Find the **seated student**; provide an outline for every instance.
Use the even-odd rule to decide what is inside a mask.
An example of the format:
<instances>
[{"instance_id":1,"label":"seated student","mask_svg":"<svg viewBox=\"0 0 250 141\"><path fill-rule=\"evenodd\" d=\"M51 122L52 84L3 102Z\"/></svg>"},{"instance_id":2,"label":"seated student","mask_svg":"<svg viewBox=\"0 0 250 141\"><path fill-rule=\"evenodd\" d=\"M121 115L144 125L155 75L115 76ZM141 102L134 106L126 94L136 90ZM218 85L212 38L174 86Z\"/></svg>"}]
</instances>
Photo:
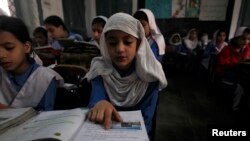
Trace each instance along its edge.
<instances>
[{"instance_id":1,"label":"seated student","mask_svg":"<svg viewBox=\"0 0 250 141\"><path fill-rule=\"evenodd\" d=\"M161 61L162 57L165 53L165 40L159 29L156 24L155 18L152 12L148 9L139 9L136 13L135 11L134 17L140 21L143 26L146 38L147 38L153 52L158 61Z\"/></svg>"},{"instance_id":2,"label":"seated student","mask_svg":"<svg viewBox=\"0 0 250 141\"><path fill-rule=\"evenodd\" d=\"M39 110L53 110L54 102L56 94L56 89L58 84L56 79L62 79L61 76L52 70L39 65L30 56L31 51L32 53L31 40L27 28L21 19L10 17L1 17L0 24L0 79L0 89L2 93L0 101L1 105L5 105L7 107L33 107Z\"/></svg>"},{"instance_id":3,"label":"seated student","mask_svg":"<svg viewBox=\"0 0 250 141\"><path fill-rule=\"evenodd\" d=\"M42 27L38 27L34 29L33 34L35 41L35 42L37 45L38 46L47 46L49 42L48 41L48 35L47 30Z\"/></svg>"},{"instance_id":4,"label":"seated student","mask_svg":"<svg viewBox=\"0 0 250 141\"><path fill-rule=\"evenodd\" d=\"M92 34L93 38L90 42L94 43L99 49L99 44L101 35L104 27L107 21L107 18L104 16L99 16L101 15L94 17L91 24L92 28Z\"/></svg>"},{"instance_id":5,"label":"seated student","mask_svg":"<svg viewBox=\"0 0 250 141\"><path fill-rule=\"evenodd\" d=\"M239 63L240 62L246 59L250 59L250 50L249 41L245 42L244 36L239 36L232 38L228 46L224 47L224 49L219 53L217 57L216 74L217 77L222 90L222 93L228 97L232 97L230 98L232 99L229 98L229 102L233 100L234 104L233 102L234 107L237 107L235 103L239 104L242 98L242 95L235 95L234 93L238 85L238 80L237 67Z\"/></svg>"},{"instance_id":6,"label":"seated student","mask_svg":"<svg viewBox=\"0 0 250 141\"><path fill-rule=\"evenodd\" d=\"M123 13L117 13L109 18L104 28L100 42L102 57L93 58L90 70L85 76L92 84L92 93L89 104L90 111L87 117L92 121L96 121L104 124L105 128L107 129L111 127L111 119L113 115L120 122L122 120L116 110L141 110L146 126L148 133L151 129L152 119L156 109L159 90L167 86L167 81L161 65L154 56L146 39L141 23L130 15Z\"/></svg>"},{"instance_id":7,"label":"seated student","mask_svg":"<svg viewBox=\"0 0 250 141\"><path fill-rule=\"evenodd\" d=\"M33 32L33 34L35 41L34 47L44 46L48 46L49 42L47 30L43 27L37 27ZM54 51L52 48L47 48L49 49L36 50L36 52L39 56L41 59L43 63L42 65L44 66L48 66L55 63L55 56L53 55Z\"/></svg>"},{"instance_id":8,"label":"seated student","mask_svg":"<svg viewBox=\"0 0 250 141\"><path fill-rule=\"evenodd\" d=\"M78 41L82 41L83 39L81 35L71 32L67 29L63 21L60 17L56 16L48 16L44 21L45 28L47 29L48 33L48 34L52 39L52 44L51 42L52 48L53 48L57 51L54 52L54 54L56 57L57 63L60 63L60 53L63 49L63 47L59 44L60 43L56 40L65 38L72 39Z\"/></svg>"},{"instance_id":9,"label":"seated student","mask_svg":"<svg viewBox=\"0 0 250 141\"><path fill-rule=\"evenodd\" d=\"M181 37L179 33L175 33L173 34L172 34L169 40L169 46L168 47L173 49L168 49L173 51L169 51L171 52L177 52L177 51L180 47L182 44Z\"/></svg>"},{"instance_id":10,"label":"seated student","mask_svg":"<svg viewBox=\"0 0 250 141\"><path fill-rule=\"evenodd\" d=\"M198 36L197 31L195 28L191 28L188 33L184 39L182 44L178 51L177 51L179 55L178 56L178 62L180 65L181 70L192 72L195 68L195 64L196 66L198 61L199 63L199 60L197 60L197 50L199 47L198 40Z\"/></svg>"}]
</instances>

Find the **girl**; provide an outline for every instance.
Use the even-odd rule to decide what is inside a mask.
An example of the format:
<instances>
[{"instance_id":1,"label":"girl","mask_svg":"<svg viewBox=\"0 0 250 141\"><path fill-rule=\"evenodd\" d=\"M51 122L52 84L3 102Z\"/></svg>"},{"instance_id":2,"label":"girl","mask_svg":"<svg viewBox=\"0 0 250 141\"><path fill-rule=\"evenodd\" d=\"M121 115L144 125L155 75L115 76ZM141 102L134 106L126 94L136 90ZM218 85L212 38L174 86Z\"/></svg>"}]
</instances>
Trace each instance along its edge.
<instances>
[{"instance_id":1,"label":"girl","mask_svg":"<svg viewBox=\"0 0 250 141\"><path fill-rule=\"evenodd\" d=\"M89 104L89 108L92 108L88 114L88 118L93 121L104 123L105 128L110 128L112 114L118 121L122 121L116 110L141 110L148 132L151 130L152 119L157 105L158 93L159 88L162 89L167 86L167 81L160 63L155 58L145 37L142 26L138 20L127 14L121 13L117 13L110 17L105 26L100 41L101 51L102 57L97 57L93 59L90 70L86 75L86 78L92 82L92 93Z\"/></svg>"},{"instance_id":2,"label":"girl","mask_svg":"<svg viewBox=\"0 0 250 141\"><path fill-rule=\"evenodd\" d=\"M38 47L39 46L47 46L48 44L48 34L46 30L47 29L45 29L42 27L38 27L34 30L33 34L35 41Z\"/></svg>"},{"instance_id":3,"label":"girl","mask_svg":"<svg viewBox=\"0 0 250 141\"><path fill-rule=\"evenodd\" d=\"M162 56L165 54L165 42L164 38L156 24L155 18L152 12L148 9L139 9L134 15L134 17L140 21L144 29L145 35L148 40L149 43L154 54L158 61L161 61Z\"/></svg>"},{"instance_id":4,"label":"girl","mask_svg":"<svg viewBox=\"0 0 250 141\"><path fill-rule=\"evenodd\" d=\"M92 32L93 40L90 42L93 42L99 49L99 45L101 34L105 25L107 21L107 18L104 16L96 16L92 21L91 26L92 24Z\"/></svg>"},{"instance_id":5,"label":"girl","mask_svg":"<svg viewBox=\"0 0 250 141\"><path fill-rule=\"evenodd\" d=\"M2 17L0 21L0 89L2 92L1 99L0 103L9 107L33 107L39 110L53 110L54 103L56 92L57 85L56 81L56 77L62 79L58 74L51 70L41 66L36 63L33 58L30 57L31 47L31 40L27 29L24 23L19 19L11 17Z\"/></svg>"},{"instance_id":6,"label":"girl","mask_svg":"<svg viewBox=\"0 0 250 141\"><path fill-rule=\"evenodd\" d=\"M51 41L52 48L53 48L57 51L54 51L54 55L56 56L57 63L60 63L60 56L61 52L63 49L63 47L59 44L58 39L69 38L67 39L72 39L76 41L82 41L83 39L81 35L73 33L74 32L69 32L65 25L63 21L60 17L56 16L48 16L44 21L45 28L47 29L48 33L48 34L52 39L52 43Z\"/></svg>"}]
</instances>

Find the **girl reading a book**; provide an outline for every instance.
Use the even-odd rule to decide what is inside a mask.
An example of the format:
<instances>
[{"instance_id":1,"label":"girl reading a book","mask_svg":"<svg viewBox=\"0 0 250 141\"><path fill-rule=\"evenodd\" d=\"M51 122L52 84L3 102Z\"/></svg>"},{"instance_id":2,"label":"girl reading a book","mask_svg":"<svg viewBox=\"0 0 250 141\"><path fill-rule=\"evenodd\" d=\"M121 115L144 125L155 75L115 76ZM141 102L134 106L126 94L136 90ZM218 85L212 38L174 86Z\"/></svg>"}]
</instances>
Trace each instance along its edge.
<instances>
[{"instance_id":1,"label":"girl reading a book","mask_svg":"<svg viewBox=\"0 0 250 141\"><path fill-rule=\"evenodd\" d=\"M92 33L93 39L90 41L93 43L99 48L99 44L101 35L104 27L107 21L107 18L104 16L99 15L99 16L94 17L91 24L92 28Z\"/></svg>"},{"instance_id":2,"label":"girl reading a book","mask_svg":"<svg viewBox=\"0 0 250 141\"><path fill-rule=\"evenodd\" d=\"M141 24L138 20L127 14L123 13L117 13L109 18L105 26L101 37L100 44L102 57L97 57L92 60L90 71L86 74L86 78L92 83L92 92L89 104L90 111L88 114L88 118L92 121L103 123L105 128L107 129L111 127L111 120L113 116L118 122L122 120L116 110L122 110L126 111L135 110L141 110L146 126L148 133L151 129L152 119L156 109L159 89L165 88L167 84L167 81L161 65L154 56L153 52L152 52L145 36L143 28Z\"/></svg>"},{"instance_id":3,"label":"girl reading a book","mask_svg":"<svg viewBox=\"0 0 250 141\"><path fill-rule=\"evenodd\" d=\"M57 80L62 80L62 77L52 70L44 67L36 63L34 59L29 55L32 51L31 44L31 40L27 28L21 19L10 17L1 17L0 24L0 89L2 93L0 97L0 102L1 107L7 106L8 107L33 107L39 110L53 110L56 93L57 84Z\"/></svg>"},{"instance_id":4,"label":"girl reading a book","mask_svg":"<svg viewBox=\"0 0 250 141\"><path fill-rule=\"evenodd\" d=\"M83 41L83 39L81 35L74 33L69 31L61 18L57 16L53 15L48 17L44 20L44 25L48 32L49 37L52 38L51 44L55 51L52 53L56 56L56 60L60 65L60 57L61 51L65 48L57 41L60 39L73 39L75 41Z\"/></svg>"}]
</instances>

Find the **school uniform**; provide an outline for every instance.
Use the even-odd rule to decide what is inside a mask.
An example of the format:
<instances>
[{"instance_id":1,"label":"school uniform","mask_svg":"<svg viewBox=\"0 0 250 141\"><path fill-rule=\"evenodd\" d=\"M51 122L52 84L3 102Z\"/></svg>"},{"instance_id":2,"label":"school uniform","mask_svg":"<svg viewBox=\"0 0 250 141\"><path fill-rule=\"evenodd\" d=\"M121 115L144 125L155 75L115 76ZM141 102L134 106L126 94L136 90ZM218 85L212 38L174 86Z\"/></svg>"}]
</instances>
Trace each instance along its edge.
<instances>
[{"instance_id":1,"label":"school uniform","mask_svg":"<svg viewBox=\"0 0 250 141\"><path fill-rule=\"evenodd\" d=\"M31 65L23 74L16 76L10 73L5 71L1 66L0 69L0 74L1 78L0 83L0 88L2 91L3 95L1 101L1 103L5 104L11 107L33 107L39 110L53 110L56 93L56 89L58 84L56 80L57 79L58 79L62 80L61 76L52 70L39 65L32 59L30 59L31 63Z\"/></svg>"},{"instance_id":2,"label":"school uniform","mask_svg":"<svg viewBox=\"0 0 250 141\"><path fill-rule=\"evenodd\" d=\"M137 11L141 11L143 12L147 15L149 24L150 32L151 32L151 36L147 38L150 46L155 56L158 61L161 61L162 57L165 53L165 47L166 49L165 40L157 25L156 26L155 18L153 14L150 10L146 9L140 9Z\"/></svg>"},{"instance_id":3,"label":"school uniform","mask_svg":"<svg viewBox=\"0 0 250 141\"><path fill-rule=\"evenodd\" d=\"M108 101L118 109L116 110L141 110L148 132L150 132L151 128L152 119L157 105L158 94L158 90L166 87L167 81L161 65L155 58L145 37L141 23L128 14L118 13L110 17L105 26L101 37L100 44L100 50L103 57L97 57L93 59L91 65L90 70L85 76L92 84L92 92L89 104L90 108L94 106L97 102L104 99ZM112 60L110 58L106 44L105 35L109 30L119 30L129 34L140 40L140 44L138 48L137 53L133 62L130 69L125 72L120 70L112 64Z\"/></svg>"}]
</instances>

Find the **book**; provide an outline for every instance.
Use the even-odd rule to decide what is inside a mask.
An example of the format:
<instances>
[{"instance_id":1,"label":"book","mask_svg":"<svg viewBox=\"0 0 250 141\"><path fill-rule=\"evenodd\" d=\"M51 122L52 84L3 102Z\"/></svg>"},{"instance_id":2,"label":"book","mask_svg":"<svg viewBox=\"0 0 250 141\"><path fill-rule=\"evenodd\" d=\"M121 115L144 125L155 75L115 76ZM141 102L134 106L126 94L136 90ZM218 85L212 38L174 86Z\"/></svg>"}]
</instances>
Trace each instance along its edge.
<instances>
[{"instance_id":1,"label":"book","mask_svg":"<svg viewBox=\"0 0 250 141\"><path fill-rule=\"evenodd\" d=\"M14 109L16 108L12 108L10 109L0 109L0 133L4 132L10 128L14 127L21 124L22 123L27 120L36 115L38 113L32 108L22 108Z\"/></svg>"},{"instance_id":2,"label":"book","mask_svg":"<svg viewBox=\"0 0 250 141\"><path fill-rule=\"evenodd\" d=\"M98 124L94 124L93 122L87 121L85 122L76 136L74 140L75 141L149 141L145 126L141 112L142 111L123 111L119 113L124 121L121 123L117 122L113 122L111 128L112 129L105 130L102 125Z\"/></svg>"},{"instance_id":3,"label":"book","mask_svg":"<svg viewBox=\"0 0 250 141\"><path fill-rule=\"evenodd\" d=\"M112 128L108 130L104 129L103 125L92 122L85 119L88 109L83 109L77 108L70 110L63 110L44 112L39 113L38 115L25 122L17 127L10 129L2 134L0 134L1 140L8 141L23 141L40 140L69 141L132 141L149 141L148 138L142 116L140 111L119 112L123 119L123 123L113 122L112 124Z\"/></svg>"},{"instance_id":4,"label":"book","mask_svg":"<svg viewBox=\"0 0 250 141\"><path fill-rule=\"evenodd\" d=\"M7 131L0 135L1 140L8 141L23 141L44 140L65 141L71 141L74 136L82 125L83 122L85 118L86 113L85 115L86 110L81 110L80 108L76 108L76 109L69 110L65 110L51 111L41 112L36 116L28 120L19 126L15 128L13 128Z\"/></svg>"}]
</instances>

